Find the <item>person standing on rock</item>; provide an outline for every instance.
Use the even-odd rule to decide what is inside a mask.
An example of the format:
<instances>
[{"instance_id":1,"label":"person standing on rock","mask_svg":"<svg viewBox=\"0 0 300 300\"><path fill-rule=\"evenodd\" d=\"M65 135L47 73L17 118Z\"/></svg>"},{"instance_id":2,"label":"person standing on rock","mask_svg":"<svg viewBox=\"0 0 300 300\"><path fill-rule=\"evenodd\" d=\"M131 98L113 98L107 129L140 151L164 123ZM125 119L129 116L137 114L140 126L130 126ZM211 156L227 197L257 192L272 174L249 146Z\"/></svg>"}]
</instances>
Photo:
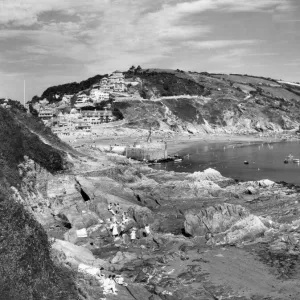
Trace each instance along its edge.
<instances>
[{"instance_id":1,"label":"person standing on rock","mask_svg":"<svg viewBox=\"0 0 300 300\"><path fill-rule=\"evenodd\" d=\"M133 243L136 239L136 228L134 228L136 227L132 228L132 230L130 234L131 243L132 241Z\"/></svg>"},{"instance_id":2,"label":"person standing on rock","mask_svg":"<svg viewBox=\"0 0 300 300\"><path fill-rule=\"evenodd\" d=\"M116 284L112 275L109 275L109 276L108 280L109 278L108 284L109 290L111 290L114 295L118 295L117 294Z\"/></svg>"},{"instance_id":3,"label":"person standing on rock","mask_svg":"<svg viewBox=\"0 0 300 300\"><path fill-rule=\"evenodd\" d=\"M116 222L113 222L111 226L112 234L115 239L118 235L118 227Z\"/></svg>"},{"instance_id":4,"label":"person standing on rock","mask_svg":"<svg viewBox=\"0 0 300 300\"><path fill-rule=\"evenodd\" d=\"M123 212L122 217L122 223L125 224L128 222L127 212Z\"/></svg>"},{"instance_id":5,"label":"person standing on rock","mask_svg":"<svg viewBox=\"0 0 300 300\"><path fill-rule=\"evenodd\" d=\"M118 202L116 205L116 214L119 214L121 209L120 210L120 206Z\"/></svg>"},{"instance_id":6,"label":"person standing on rock","mask_svg":"<svg viewBox=\"0 0 300 300\"><path fill-rule=\"evenodd\" d=\"M146 236L152 235L151 234L150 225L148 224L146 224L144 230L146 234Z\"/></svg>"}]
</instances>

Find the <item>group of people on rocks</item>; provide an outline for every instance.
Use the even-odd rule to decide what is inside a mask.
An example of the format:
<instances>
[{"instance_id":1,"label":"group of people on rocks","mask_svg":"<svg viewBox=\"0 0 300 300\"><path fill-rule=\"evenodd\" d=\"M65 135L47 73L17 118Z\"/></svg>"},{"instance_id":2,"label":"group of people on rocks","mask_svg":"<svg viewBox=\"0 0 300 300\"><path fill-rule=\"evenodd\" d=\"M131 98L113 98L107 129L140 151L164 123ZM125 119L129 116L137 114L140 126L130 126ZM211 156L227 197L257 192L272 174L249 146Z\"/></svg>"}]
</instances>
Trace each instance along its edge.
<instances>
[{"instance_id":1,"label":"group of people on rocks","mask_svg":"<svg viewBox=\"0 0 300 300\"><path fill-rule=\"evenodd\" d=\"M109 275L107 276L103 273L100 271L104 269L103 268L95 267L80 263L78 266L78 272L83 273L96 278L102 286L103 288L103 292L105 295L111 293L116 295L118 290L116 288L116 284L125 286L125 288L128 284L124 282L124 278L120 275Z\"/></svg>"},{"instance_id":2,"label":"group of people on rocks","mask_svg":"<svg viewBox=\"0 0 300 300\"><path fill-rule=\"evenodd\" d=\"M125 231L126 227L126 226L129 221L128 213L124 211L123 211L121 215L121 209L119 203L109 203L108 207L108 211L113 215L109 220L110 224L109 228L115 240L116 241L120 239L123 235ZM137 238L137 229L138 228L134 227L130 229L130 238L131 242L134 242ZM147 236L151 234L150 226L149 224L145 224L144 232L145 236Z\"/></svg>"},{"instance_id":3,"label":"group of people on rocks","mask_svg":"<svg viewBox=\"0 0 300 300\"><path fill-rule=\"evenodd\" d=\"M102 280L103 288L103 292L105 295L108 294L112 293L116 295L117 295L116 283L120 285L127 286L127 283L124 282L124 278L120 275L110 275L107 277L103 274L100 276L104 279Z\"/></svg>"}]
</instances>

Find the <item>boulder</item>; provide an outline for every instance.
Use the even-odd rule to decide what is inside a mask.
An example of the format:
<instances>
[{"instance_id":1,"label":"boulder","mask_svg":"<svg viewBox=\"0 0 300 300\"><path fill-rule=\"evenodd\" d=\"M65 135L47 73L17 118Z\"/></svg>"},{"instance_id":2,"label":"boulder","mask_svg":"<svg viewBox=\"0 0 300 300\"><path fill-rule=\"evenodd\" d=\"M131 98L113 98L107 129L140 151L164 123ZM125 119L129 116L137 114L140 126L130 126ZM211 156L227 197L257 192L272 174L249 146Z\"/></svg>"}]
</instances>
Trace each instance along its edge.
<instances>
[{"instance_id":1,"label":"boulder","mask_svg":"<svg viewBox=\"0 0 300 300\"><path fill-rule=\"evenodd\" d=\"M107 266L107 262L101 259L96 259L90 250L87 249L87 248L75 245L67 241L60 240L56 239L52 245L52 248L57 251L62 253L65 259L65 261L73 266L75 266L76 270L78 269L78 265L81 263L91 266L98 267L103 266L103 267Z\"/></svg>"},{"instance_id":2,"label":"boulder","mask_svg":"<svg viewBox=\"0 0 300 300\"><path fill-rule=\"evenodd\" d=\"M221 174L221 173L214 169L210 168L208 169L207 169L202 172L195 172L190 175L187 176L188 179L191 179L197 181L207 180L208 181L214 181L214 182L226 179Z\"/></svg>"},{"instance_id":3,"label":"boulder","mask_svg":"<svg viewBox=\"0 0 300 300\"><path fill-rule=\"evenodd\" d=\"M212 243L220 245L231 244L236 244L240 243L244 241L251 241L260 236L268 229L263 223L258 216L250 215L245 218L238 221L225 232L215 235L208 243L208 244Z\"/></svg>"},{"instance_id":4,"label":"boulder","mask_svg":"<svg viewBox=\"0 0 300 300\"><path fill-rule=\"evenodd\" d=\"M98 224L101 220L96 213L89 211L88 208L81 209L81 208L74 206L73 207L65 209L61 212L61 215L64 215L68 219L72 226L72 228L74 228L78 230L80 229L89 227Z\"/></svg>"},{"instance_id":5,"label":"boulder","mask_svg":"<svg viewBox=\"0 0 300 300\"><path fill-rule=\"evenodd\" d=\"M120 263L124 264L130 261L137 259L137 255L136 253L124 252L118 251L116 255L111 259L111 263L113 264L117 264Z\"/></svg>"},{"instance_id":6,"label":"boulder","mask_svg":"<svg viewBox=\"0 0 300 300\"><path fill-rule=\"evenodd\" d=\"M246 189L245 193L250 195L254 195L257 194L257 190L253 187L252 186L248 186Z\"/></svg>"},{"instance_id":7,"label":"boulder","mask_svg":"<svg viewBox=\"0 0 300 300\"><path fill-rule=\"evenodd\" d=\"M186 233L193 236L203 236L207 233L218 233L223 232L230 228L233 224L242 219L250 215L249 211L245 208L239 205L236 205L224 203L206 208L199 211L193 210L189 210L185 212L185 217L184 228Z\"/></svg>"},{"instance_id":8,"label":"boulder","mask_svg":"<svg viewBox=\"0 0 300 300\"><path fill-rule=\"evenodd\" d=\"M87 235L85 236L81 234L80 233L80 232L84 231L82 229L80 230L78 235L78 230L77 230L73 228L69 230L64 234L64 239L67 241L77 245L81 245L87 242L88 241L88 237ZM85 229L84 227L83 229Z\"/></svg>"},{"instance_id":9,"label":"boulder","mask_svg":"<svg viewBox=\"0 0 300 300\"><path fill-rule=\"evenodd\" d=\"M272 186L276 183L272 181L267 179L263 179L263 180L258 181L259 186L262 187L267 187Z\"/></svg>"},{"instance_id":10,"label":"boulder","mask_svg":"<svg viewBox=\"0 0 300 300\"><path fill-rule=\"evenodd\" d=\"M136 223L137 223L138 227L144 227L146 223L147 224L150 224L154 222L152 211L146 207L134 206L133 206L129 208L128 211L129 216L133 218Z\"/></svg>"}]
</instances>

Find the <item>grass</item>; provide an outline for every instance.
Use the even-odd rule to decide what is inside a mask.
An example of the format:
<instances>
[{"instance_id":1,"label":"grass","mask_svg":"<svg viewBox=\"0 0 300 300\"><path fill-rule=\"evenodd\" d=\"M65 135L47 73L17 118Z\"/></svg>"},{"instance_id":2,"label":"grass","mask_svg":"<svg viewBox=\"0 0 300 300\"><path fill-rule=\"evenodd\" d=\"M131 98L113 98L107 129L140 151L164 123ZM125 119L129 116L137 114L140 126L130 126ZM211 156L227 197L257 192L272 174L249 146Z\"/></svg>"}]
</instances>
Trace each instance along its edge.
<instances>
[{"instance_id":1,"label":"grass","mask_svg":"<svg viewBox=\"0 0 300 300\"><path fill-rule=\"evenodd\" d=\"M56 266L52 261L50 255L50 246L47 235L41 226L24 208L21 203L17 203L8 197L0 196L0 296L1 299L10 300L38 300L43 299L60 300L77 299L77 293L73 278L71 273L62 267Z\"/></svg>"},{"instance_id":2,"label":"grass","mask_svg":"<svg viewBox=\"0 0 300 300\"><path fill-rule=\"evenodd\" d=\"M12 107L8 109L0 108L0 235L0 300L38 300L42 299L61 300L77 299L77 293L72 274L66 269L53 263L50 254L50 246L47 235L43 228L21 204L14 201L11 196L11 186L18 188L22 182L18 169L18 164L24 161L24 156L31 158L49 172L54 173L64 170L65 166L64 153L42 142L38 136L31 131L36 132L44 138L53 142L58 147L67 149L65 145L60 143L58 139L49 132L40 121L28 115L18 103L11 103Z\"/></svg>"}]
</instances>

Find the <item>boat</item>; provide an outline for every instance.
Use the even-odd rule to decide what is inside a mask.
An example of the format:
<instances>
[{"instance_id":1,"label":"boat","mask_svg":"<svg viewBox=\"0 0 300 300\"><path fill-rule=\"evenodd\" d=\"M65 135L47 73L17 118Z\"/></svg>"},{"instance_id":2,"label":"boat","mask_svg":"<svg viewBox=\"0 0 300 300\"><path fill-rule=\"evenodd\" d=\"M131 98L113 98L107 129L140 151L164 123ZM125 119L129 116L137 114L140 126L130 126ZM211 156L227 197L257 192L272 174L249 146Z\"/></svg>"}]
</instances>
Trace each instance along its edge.
<instances>
[{"instance_id":1,"label":"boat","mask_svg":"<svg viewBox=\"0 0 300 300\"><path fill-rule=\"evenodd\" d=\"M175 161L173 162L181 162L182 160L182 158L178 158L173 160Z\"/></svg>"},{"instance_id":2,"label":"boat","mask_svg":"<svg viewBox=\"0 0 300 300\"><path fill-rule=\"evenodd\" d=\"M284 162L286 164L290 162L291 161L293 161L293 157L294 159L293 155L289 154L291 155L287 155L289 156L285 157Z\"/></svg>"},{"instance_id":3,"label":"boat","mask_svg":"<svg viewBox=\"0 0 300 300\"><path fill-rule=\"evenodd\" d=\"M244 164L248 165L250 163L248 161L244 161Z\"/></svg>"},{"instance_id":4,"label":"boat","mask_svg":"<svg viewBox=\"0 0 300 300\"><path fill-rule=\"evenodd\" d=\"M293 159L293 163L300 163L300 159Z\"/></svg>"}]
</instances>

